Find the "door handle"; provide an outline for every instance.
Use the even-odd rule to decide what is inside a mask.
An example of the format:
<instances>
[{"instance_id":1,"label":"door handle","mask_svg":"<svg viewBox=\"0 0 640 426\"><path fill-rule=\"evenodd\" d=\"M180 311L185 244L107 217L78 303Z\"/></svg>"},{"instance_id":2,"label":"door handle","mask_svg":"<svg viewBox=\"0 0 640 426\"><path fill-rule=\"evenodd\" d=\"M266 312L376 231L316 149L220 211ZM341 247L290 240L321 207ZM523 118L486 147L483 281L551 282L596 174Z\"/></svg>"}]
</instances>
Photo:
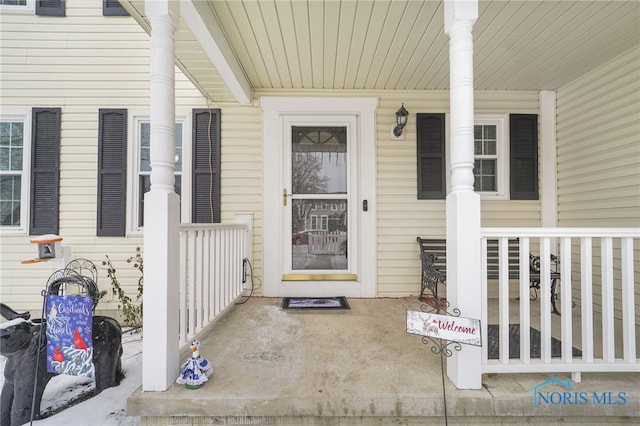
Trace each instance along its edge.
<instances>
[{"instance_id":1,"label":"door handle","mask_svg":"<svg viewBox=\"0 0 640 426\"><path fill-rule=\"evenodd\" d=\"M283 205L286 206L287 204L287 190L285 187L283 190Z\"/></svg>"}]
</instances>

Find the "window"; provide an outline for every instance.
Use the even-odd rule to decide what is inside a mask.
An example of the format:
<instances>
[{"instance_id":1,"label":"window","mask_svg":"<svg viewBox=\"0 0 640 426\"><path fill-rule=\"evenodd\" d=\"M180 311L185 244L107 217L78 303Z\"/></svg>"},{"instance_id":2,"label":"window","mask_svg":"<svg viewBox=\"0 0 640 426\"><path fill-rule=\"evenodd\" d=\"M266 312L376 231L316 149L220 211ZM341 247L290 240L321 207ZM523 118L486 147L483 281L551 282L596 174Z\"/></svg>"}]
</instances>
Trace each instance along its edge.
<instances>
[{"instance_id":1,"label":"window","mask_svg":"<svg viewBox=\"0 0 640 426\"><path fill-rule=\"evenodd\" d=\"M150 189L150 125L148 117L132 117L130 127L126 109L100 109L98 160L98 203L97 236L125 236L127 228L133 232L139 232L144 224L144 193ZM220 221L220 109L194 109L190 120L188 116L176 117L175 183L176 191L181 197L181 216L183 222L202 223L215 223ZM187 142L191 131L191 145ZM127 143L128 137L135 142ZM128 127L134 131L127 132Z\"/></svg>"},{"instance_id":2,"label":"window","mask_svg":"<svg viewBox=\"0 0 640 426\"><path fill-rule=\"evenodd\" d=\"M505 140L506 138L505 127L506 117L502 116L480 116L475 118L474 131L474 190L485 196L504 196L506 192L505 184L508 180L505 174L507 158L505 150L506 144Z\"/></svg>"},{"instance_id":3,"label":"window","mask_svg":"<svg viewBox=\"0 0 640 426\"><path fill-rule=\"evenodd\" d=\"M34 0L0 0L0 11L5 12L29 12L33 13L34 9Z\"/></svg>"},{"instance_id":4,"label":"window","mask_svg":"<svg viewBox=\"0 0 640 426\"><path fill-rule=\"evenodd\" d=\"M146 119L144 120L137 120L137 131L135 160L134 171L136 185L133 189L135 203L133 204L134 229L141 229L144 225L144 194L149 191L151 186L150 177L151 173L150 156L150 122ZM175 128L175 191L179 196L182 192L183 147L184 131L185 127L183 121L177 121Z\"/></svg>"},{"instance_id":5,"label":"window","mask_svg":"<svg viewBox=\"0 0 640 426\"><path fill-rule=\"evenodd\" d=\"M3 233L27 233L31 235L58 234L59 200L60 136L61 108L33 108L30 115L23 113L12 115L4 114L0 116L0 226Z\"/></svg>"},{"instance_id":6,"label":"window","mask_svg":"<svg viewBox=\"0 0 640 426\"><path fill-rule=\"evenodd\" d=\"M28 173L29 169L28 160L28 145L24 142L29 139L25 133L29 128L25 115L13 117L3 116L0 120L0 225L6 230L11 229L18 230L26 228L25 221L28 190Z\"/></svg>"},{"instance_id":7,"label":"window","mask_svg":"<svg viewBox=\"0 0 640 426\"><path fill-rule=\"evenodd\" d=\"M474 128L474 147L475 155L474 174L475 178L474 189L484 197L501 198L515 200L535 200L539 199L538 188L538 118L536 114L509 114L511 115L476 116ZM444 199L446 195L446 174L448 166L445 160L445 113L418 113L416 117L417 127L417 199Z\"/></svg>"}]
</instances>

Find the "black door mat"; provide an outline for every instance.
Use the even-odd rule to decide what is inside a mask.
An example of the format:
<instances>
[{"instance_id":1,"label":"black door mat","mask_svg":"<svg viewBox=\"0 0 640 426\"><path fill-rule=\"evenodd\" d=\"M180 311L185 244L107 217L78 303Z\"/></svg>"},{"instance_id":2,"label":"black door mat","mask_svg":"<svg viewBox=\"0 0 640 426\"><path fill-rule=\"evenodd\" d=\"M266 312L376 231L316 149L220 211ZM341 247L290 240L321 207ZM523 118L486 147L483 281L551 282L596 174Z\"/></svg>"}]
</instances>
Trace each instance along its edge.
<instances>
[{"instance_id":1,"label":"black door mat","mask_svg":"<svg viewBox=\"0 0 640 426\"><path fill-rule=\"evenodd\" d=\"M283 298L282 305L282 309L350 309L346 297L339 297L289 297Z\"/></svg>"},{"instance_id":2,"label":"black door mat","mask_svg":"<svg viewBox=\"0 0 640 426\"><path fill-rule=\"evenodd\" d=\"M509 359L520 358L520 324L509 324ZM488 359L499 359L499 325L491 324L488 327ZM534 328L530 328L530 358L540 358L540 339L541 341L540 331ZM552 357L561 357L561 341L551 337L551 353ZM580 357L583 353L574 346L573 351L573 357Z\"/></svg>"}]
</instances>

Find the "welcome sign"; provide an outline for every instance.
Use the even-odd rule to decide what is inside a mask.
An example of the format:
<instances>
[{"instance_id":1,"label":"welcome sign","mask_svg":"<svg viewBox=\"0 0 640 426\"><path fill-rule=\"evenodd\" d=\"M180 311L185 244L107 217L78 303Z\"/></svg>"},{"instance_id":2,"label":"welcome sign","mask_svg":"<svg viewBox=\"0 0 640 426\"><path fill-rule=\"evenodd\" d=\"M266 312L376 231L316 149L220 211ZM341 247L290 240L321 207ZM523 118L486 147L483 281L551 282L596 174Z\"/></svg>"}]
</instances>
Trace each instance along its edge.
<instances>
[{"instance_id":1,"label":"welcome sign","mask_svg":"<svg viewBox=\"0 0 640 426\"><path fill-rule=\"evenodd\" d=\"M93 363L92 330L92 299L85 296L67 296L47 295L46 301L47 370L52 373L89 377L93 377L94 368Z\"/></svg>"},{"instance_id":2,"label":"welcome sign","mask_svg":"<svg viewBox=\"0 0 640 426\"><path fill-rule=\"evenodd\" d=\"M476 346L482 346L481 339L480 320L460 317L454 317L415 311L407 311L407 333L453 341Z\"/></svg>"}]
</instances>

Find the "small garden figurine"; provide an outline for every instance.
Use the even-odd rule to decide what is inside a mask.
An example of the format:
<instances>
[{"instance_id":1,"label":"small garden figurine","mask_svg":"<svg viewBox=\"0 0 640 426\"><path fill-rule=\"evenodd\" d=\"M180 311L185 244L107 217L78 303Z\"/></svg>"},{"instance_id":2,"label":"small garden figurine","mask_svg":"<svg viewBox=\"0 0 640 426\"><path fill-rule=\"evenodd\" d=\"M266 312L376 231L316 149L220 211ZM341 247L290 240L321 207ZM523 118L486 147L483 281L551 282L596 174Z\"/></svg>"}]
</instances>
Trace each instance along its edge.
<instances>
[{"instance_id":1,"label":"small garden figurine","mask_svg":"<svg viewBox=\"0 0 640 426\"><path fill-rule=\"evenodd\" d=\"M180 375L176 381L179 384L185 384L186 389L196 389L202 386L202 384L208 380L208 377L212 374L213 369L209 361L200 355L199 351L200 343L198 340L194 340L191 345L191 350L192 352L190 358L182 364Z\"/></svg>"}]
</instances>

